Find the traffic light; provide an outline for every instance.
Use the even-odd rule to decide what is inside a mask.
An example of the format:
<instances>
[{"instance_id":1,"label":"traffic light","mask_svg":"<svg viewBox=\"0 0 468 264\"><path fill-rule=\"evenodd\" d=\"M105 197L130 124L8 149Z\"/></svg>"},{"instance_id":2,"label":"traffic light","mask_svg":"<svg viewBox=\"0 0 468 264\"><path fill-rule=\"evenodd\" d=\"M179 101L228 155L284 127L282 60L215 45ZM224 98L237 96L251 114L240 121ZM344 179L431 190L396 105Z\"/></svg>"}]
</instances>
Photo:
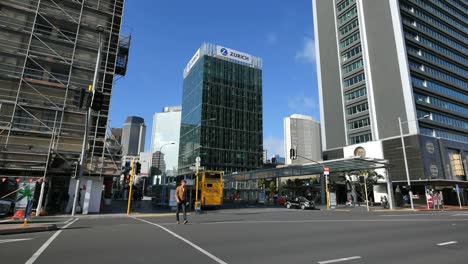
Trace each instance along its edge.
<instances>
[{"instance_id":1,"label":"traffic light","mask_svg":"<svg viewBox=\"0 0 468 264\"><path fill-rule=\"evenodd\" d=\"M122 168L122 174L126 175L130 172L131 168L131 166L130 162L125 162L125 164Z\"/></svg>"},{"instance_id":2,"label":"traffic light","mask_svg":"<svg viewBox=\"0 0 468 264\"><path fill-rule=\"evenodd\" d=\"M140 174L141 170L141 164L142 163L136 162L135 167L135 174Z\"/></svg>"},{"instance_id":3,"label":"traffic light","mask_svg":"<svg viewBox=\"0 0 468 264\"><path fill-rule=\"evenodd\" d=\"M292 160L296 160L297 158L296 149L292 148L290 150L290 159Z\"/></svg>"},{"instance_id":4,"label":"traffic light","mask_svg":"<svg viewBox=\"0 0 468 264\"><path fill-rule=\"evenodd\" d=\"M125 178L126 183L129 183L130 181L130 175L126 175Z\"/></svg>"}]
</instances>

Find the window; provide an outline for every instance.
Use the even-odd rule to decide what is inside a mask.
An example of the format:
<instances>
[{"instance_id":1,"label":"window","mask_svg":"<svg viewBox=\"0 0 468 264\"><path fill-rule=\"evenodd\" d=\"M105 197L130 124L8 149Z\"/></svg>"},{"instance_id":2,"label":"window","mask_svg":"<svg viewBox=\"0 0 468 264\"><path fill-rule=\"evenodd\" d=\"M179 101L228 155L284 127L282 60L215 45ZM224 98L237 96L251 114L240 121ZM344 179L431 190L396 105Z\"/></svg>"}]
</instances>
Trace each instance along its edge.
<instances>
[{"instance_id":1,"label":"window","mask_svg":"<svg viewBox=\"0 0 468 264\"><path fill-rule=\"evenodd\" d=\"M435 69L429 66L410 60L409 61L409 66L418 70L426 72L439 79L442 79L447 81L464 88L468 88L468 82L466 82L458 78L452 76L441 71Z\"/></svg>"},{"instance_id":2,"label":"window","mask_svg":"<svg viewBox=\"0 0 468 264\"><path fill-rule=\"evenodd\" d=\"M421 79L414 77L412 77L412 84L417 86L421 88L427 88L431 90L445 94L459 99L468 101L468 95L450 88L433 82L431 81Z\"/></svg>"},{"instance_id":3,"label":"window","mask_svg":"<svg viewBox=\"0 0 468 264\"><path fill-rule=\"evenodd\" d=\"M16 128L24 130L32 130L33 123L33 119L27 112L22 109L18 108L15 115L14 114L13 127Z\"/></svg>"},{"instance_id":4,"label":"window","mask_svg":"<svg viewBox=\"0 0 468 264\"><path fill-rule=\"evenodd\" d=\"M437 56L422 50L411 45L407 45L407 49L409 52L414 54L425 58L433 63L441 66L451 70L463 76L468 76L468 71L463 68L456 66L456 65L449 62L448 61Z\"/></svg>"},{"instance_id":5,"label":"window","mask_svg":"<svg viewBox=\"0 0 468 264\"><path fill-rule=\"evenodd\" d=\"M352 115L363 112L368 110L368 102L361 104L347 108L347 113L348 115Z\"/></svg>"},{"instance_id":6,"label":"window","mask_svg":"<svg viewBox=\"0 0 468 264\"><path fill-rule=\"evenodd\" d=\"M348 20L350 18L356 14L357 14L357 8L355 7L351 9L342 15L338 18L339 23L342 24Z\"/></svg>"},{"instance_id":7,"label":"window","mask_svg":"<svg viewBox=\"0 0 468 264\"><path fill-rule=\"evenodd\" d=\"M468 63L468 58L466 57L461 56L454 52L424 37L416 35L416 34L408 32L405 32L405 35L415 39L416 39L417 36L417 41L425 45L425 46L437 51L455 60L465 64Z\"/></svg>"},{"instance_id":8,"label":"window","mask_svg":"<svg viewBox=\"0 0 468 264\"><path fill-rule=\"evenodd\" d=\"M363 67L363 60L361 59L347 66L343 67L343 73L348 73L357 69L359 69Z\"/></svg>"},{"instance_id":9,"label":"window","mask_svg":"<svg viewBox=\"0 0 468 264\"><path fill-rule=\"evenodd\" d=\"M366 118L358 120L348 123L348 130L352 130L357 129L364 127L366 127L370 125L370 120L369 118Z\"/></svg>"},{"instance_id":10,"label":"window","mask_svg":"<svg viewBox=\"0 0 468 264\"><path fill-rule=\"evenodd\" d=\"M460 155L459 151L455 150L449 150L449 154L450 163L453 175L458 176L465 176L461 155Z\"/></svg>"},{"instance_id":11,"label":"window","mask_svg":"<svg viewBox=\"0 0 468 264\"><path fill-rule=\"evenodd\" d=\"M352 136L348 139L350 139L350 144L355 144L367 142L372 140L372 136L369 132L369 134L367 134L356 136Z\"/></svg>"},{"instance_id":12,"label":"window","mask_svg":"<svg viewBox=\"0 0 468 264\"><path fill-rule=\"evenodd\" d=\"M441 137L447 139L468 143L468 136L455 133L445 131L441 130L435 129L435 133L436 137Z\"/></svg>"},{"instance_id":13,"label":"window","mask_svg":"<svg viewBox=\"0 0 468 264\"><path fill-rule=\"evenodd\" d=\"M359 31L354 34L340 42L340 46L342 49L347 47L356 41L360 39L360 33Z\"/></svg>"},{"instance_id":14,"label":"window","mask_svg":"<svg viewBox=\"0 0 468 264\"><path fill-rule=\"evenodd\" d=\"M467 53L468 51L468 50L464 45L460 44L460 42L452 40L453 39L448 38L422 23L418 22L412 18L408 17L409 16L402 15L402 18L403 22L408 24L419 29L427 34L452 47L458 50L463 53Z\"/></svg>"},{"instance_id":15,"label":"window","mask_svg":"<svg viewBox=\"0 0 468 264\"><path fill-rule=\"evenodd\" d=\"M458 127L464 129L468 129L468 122L457 118L453 118L446 115L435 113L431 113L431 119L438 122L456 127Z\"/></svg>"},{"instance_id":16,"label":"window","mask_svg":"<svg viewBox=\"0 0 468 264\"><path fill-rule=\"evenodd\" d=\"M367 95L367 91L365 86L364 88L359 89L355 91L349 93L345 95L345 99L346 101L350 101L363 96Z\"/></svg>"},{"instance_id":17,"label":"window","mask_svg":"<svg viewBox=\"0 0 468 264\"><path fill-rule=\"evenodd\" d=\"M445 23L441 23L439 19L436 19L431 16L428 15L424 12L417 8L415 8L405 4L406 5L402 5L408 10L411 11L416 14L420 17L424 19L424 21L428 22L442 29L451 35L463 40L464 42L468 42L468 38L466 37L462 34L457 31L456 31L451 27L447 26ZM448 25L452 25L454 24L450 24Z\"/></svg>"},{"instance_id":18,"label":"window","mask_svg":"<svg viewBox=\"0 0 468 264\"><path fill-rule=\"evenodd\" d=\"M461 29L465 32L468 31L468 28L465 26L439 10L439 9L434 7L428 3L427 4L427 0L412 0L414 1L431 13L434 14L448 22L448 23L452 25L456 25L456 27Z\"/></svg>"},{"instance_id":19,"label":"window","mask_svg":"<svg viewBox=\"0 0 468 264\"><path fill-rule=\"evenodd\" d=\"M342 57L343 62L347 61L348 60L361 53L362 52L362 48L360 44L359 46L352 49L343 54Z\"/></svg>"},{"instance_id":20,"label":"window","mask_svg":"<svg viewBox=\"0 0 468 264\"><path fill-rule=\"evenodd\" d=\"M362 73L347 79L344 81L345 87L351 86L355 84L359 83L365 80L365 76L364 73Z\"/></svg>"},{"instance_id":21,"label":"window","mask_svg":"<svg viewBox=\"0 0 468 264\"><path fill-rule=\"evenodd\" d=\"M349 32L355 28L359 26L359 23L357 19L353 21L348 24L340 30L341 35L343 35Z\"/></svg>"},{"instance_id":22,"label":"window","mask_svg":"<svg viewBox=\"0 0 468 264\"><path fill-rule=\"evenodd\" d=\"M351 4L355 2L355 0L346 0L344 1L340 4L337 6L338 13L339 12L343 10L349 6Z\"/></svg>"}]
</instances>

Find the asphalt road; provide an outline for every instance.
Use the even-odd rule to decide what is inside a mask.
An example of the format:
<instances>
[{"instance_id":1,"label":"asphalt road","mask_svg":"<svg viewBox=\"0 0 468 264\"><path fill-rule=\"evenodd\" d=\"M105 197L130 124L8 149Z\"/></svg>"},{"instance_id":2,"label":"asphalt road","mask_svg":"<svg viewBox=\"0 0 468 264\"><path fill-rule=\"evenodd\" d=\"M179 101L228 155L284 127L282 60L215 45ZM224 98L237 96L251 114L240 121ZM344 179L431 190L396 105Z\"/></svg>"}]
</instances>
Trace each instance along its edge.
<instances>
[{"instance_id":1,"label":"asphalt road","mask_svg":"<svg viewBox=\"0 0 468 264\"><path fill-rule=\"evenodd\" d=\"M309 211L278 209L239 209L233 210L211 211L205 214L189 216L189 225L176 225L173 216L103 216L60 219L61 231L16 235L0 236L0 263L36 263L40 264L63 263L245 263L309 263L342 263L346 264L357 263L409 263L413 264L440 263L468 263L468 212L439 212L429 213L397 212L376 212L370 213L359 211Z\"/></svg>"}]
</instances>

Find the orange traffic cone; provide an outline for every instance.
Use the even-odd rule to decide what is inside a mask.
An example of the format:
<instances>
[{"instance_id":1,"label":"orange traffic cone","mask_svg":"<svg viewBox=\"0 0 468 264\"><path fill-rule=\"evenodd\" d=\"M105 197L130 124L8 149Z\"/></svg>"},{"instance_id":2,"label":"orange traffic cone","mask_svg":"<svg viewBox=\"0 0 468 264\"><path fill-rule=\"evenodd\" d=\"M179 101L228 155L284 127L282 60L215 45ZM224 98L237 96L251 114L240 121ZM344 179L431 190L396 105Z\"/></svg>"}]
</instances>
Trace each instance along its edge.
<instances>
[{"instance_id":1,"label":"orange traffic cone","mask_svg":"<svg viewBox=\"0 0 468 264\"><path fill-rule=\"evenodd\" d=\"M13 219L20 219L24 217L25 215L24 213L26 212L23 210L19 210L17 211L16 211L12 218Z\"/></svg>"}]
</instances>

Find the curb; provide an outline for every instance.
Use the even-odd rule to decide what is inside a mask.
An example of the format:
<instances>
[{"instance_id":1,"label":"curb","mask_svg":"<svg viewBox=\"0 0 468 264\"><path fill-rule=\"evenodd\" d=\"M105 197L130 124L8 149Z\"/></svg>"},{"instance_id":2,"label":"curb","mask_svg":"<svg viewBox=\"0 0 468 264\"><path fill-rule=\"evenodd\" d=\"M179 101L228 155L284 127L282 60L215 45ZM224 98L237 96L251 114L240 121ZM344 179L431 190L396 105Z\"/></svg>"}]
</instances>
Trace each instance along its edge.
<instances>
[{"instance_id":1,"label":"curb","mask_svg":"<svg viewBox=\"0 0 468 264\"><path fill-rule=\"evenodd\" d=\"M48 231L53 231L58 229L56 225L54 224L50 224L52 225L38 226L23 227L17 228L5 229L1 230L0 228L0 235L22 234L27 233L43 232Z\"/></svg>"}]
</instances>

